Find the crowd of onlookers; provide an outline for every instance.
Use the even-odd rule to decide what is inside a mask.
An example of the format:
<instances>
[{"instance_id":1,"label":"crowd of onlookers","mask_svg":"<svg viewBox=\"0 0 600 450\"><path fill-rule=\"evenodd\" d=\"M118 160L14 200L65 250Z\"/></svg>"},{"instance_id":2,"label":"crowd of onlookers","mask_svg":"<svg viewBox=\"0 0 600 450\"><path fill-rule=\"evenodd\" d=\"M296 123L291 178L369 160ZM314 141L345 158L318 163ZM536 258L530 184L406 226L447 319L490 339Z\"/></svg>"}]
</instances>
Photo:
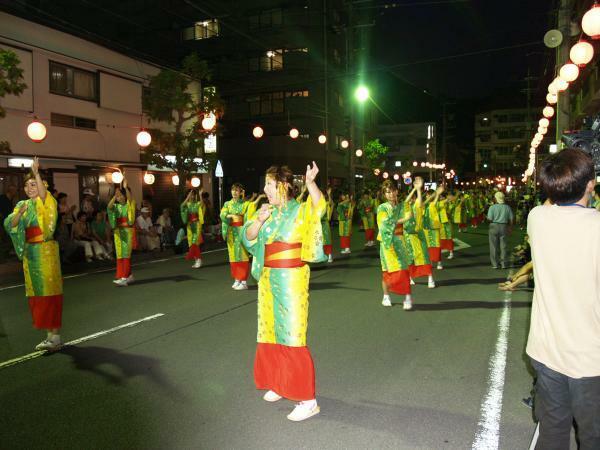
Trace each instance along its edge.
<instances>
[{"instance_id":1,"label":"crowd of onlookers","mask_svg":"<svg viewBox=\"0 0 600 450\"><path fill-rule=\"evenodd\" d=\"M106 204L99 201L92 189L83 189L80 205L71 203L68 195L62 192L50 191L57 200L58 218L54 237L59 245L62 263L68 263L83 261L90 262L96 260L111 260L115 258L112 229L109 223ZM187 251L186 232L181 220L178 206L163 209L155 215L151 198L144 198L137 210L134 227L136 236L134 250L141 252L151 252L172 249L178 254ZM206 241L220 240L220 230L218 213L213 206L208 193L203 193L202 200L206 212L203 233ZM0 196L0 222L9 215L19 200L17 188L13 185L8 185ZM10 255L12 249L9 238L1 227L0 242Z\"/></svg>"}]
</instances>

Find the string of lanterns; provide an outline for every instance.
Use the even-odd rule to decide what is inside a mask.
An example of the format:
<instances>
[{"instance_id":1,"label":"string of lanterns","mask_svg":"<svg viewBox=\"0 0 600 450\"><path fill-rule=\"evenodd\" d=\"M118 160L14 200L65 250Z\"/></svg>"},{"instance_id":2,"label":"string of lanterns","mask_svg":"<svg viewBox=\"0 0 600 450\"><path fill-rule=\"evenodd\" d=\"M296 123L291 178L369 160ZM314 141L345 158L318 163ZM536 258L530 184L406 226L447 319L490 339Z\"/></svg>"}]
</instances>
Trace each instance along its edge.
<instances>
[{"instance_id":1,"label":"string of lanterns","mask_svg":"<svg viewBox=\"0 0 600 450\"><path fill-rule=\"evenodd\" d=\"M532 176L535 169L537 149L542 142L550 124L550 119L555 116L555 106L558 101L558 96L561 92L565 92L573 82L577 80L581 71L594 57L594 46L582 37L577 43L572 46L569 52L569 60L561 66L558 72L558 76L554 78L548 87L548 93L546 97L547 105L543 108L542 113L543 117L539 121L537 130L531 142L528 167L523 175L522 181L526 182L528 178ZM592 7L582 16L581 27L584 34L595 41L600 40L600 4L596 1Z\"/></svg>"}]
</instances>

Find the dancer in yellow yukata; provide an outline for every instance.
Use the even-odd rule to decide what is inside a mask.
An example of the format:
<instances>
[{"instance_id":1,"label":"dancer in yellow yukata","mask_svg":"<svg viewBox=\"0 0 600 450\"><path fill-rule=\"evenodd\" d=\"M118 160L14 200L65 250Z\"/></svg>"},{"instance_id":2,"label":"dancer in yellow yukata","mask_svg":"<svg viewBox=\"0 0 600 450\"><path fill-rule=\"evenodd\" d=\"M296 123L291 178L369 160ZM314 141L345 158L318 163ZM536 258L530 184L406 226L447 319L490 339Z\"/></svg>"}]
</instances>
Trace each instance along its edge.
<instances>
[{"instance_id":1,"label":"dancer in yellow yukata","mask_svg":"<svg viewBox=\"0 0 600 450\"><path fill-rule=\"evenodd\" d=\"M445 250L449 252L447 259L453 259L454 255L453 225L451 219L453 211L454 201L454 197L449 193L443 193L438 202L438 207L441 225L440 232L440 244L442 251Z\"/></svg>"},{"instance_id":2,"label":"dancer in yellow yukata","mask_svg":"<svg viewBox=\"0 0 600 450\"><path fill-rule=\"evenodd\" d=\"M413 184L413 188L407 197L404 202L406 212L410 212L412 216L403 226L403 235L412 258L412 262L409 268L411 286L415 284L415 279L426 276L428 277L428 288L435 288L435 283L425 233L423 229L423 221L424 211L422 195L422 191L424 183L422 177L416 177Z\"/></svg>"},{"instance_id":3,"label":"dancer in yellow yukata","mask_svg":"<svg viewBox=\"0 0 600 450\"><path fill-rule=\"evenodd\" d=\"M403 203L398 203L398 190L396 184L387 179L382 185L381 190L382 196L386 201L377 208L377 222L379 230L377 238L380 242L380 258L382 270L382 285L383 295L382 306L392 306L390 292L401 295L405 295L403 306L404 311L412 309L412 302L409 269L412 262L411 254L403 237L403 226L412 216L411 210L406 211Z\"/></svg>"},{"instance_id":4,"label":"dancer in yellow yukata","mask_svg":"<svg viewBox=\"0 0 600 450\"><path fill-rule=\"evenodd\" d=\"M340 201L337 206L338 224L339 229L340 245L342 254L347 254L351 253L350 246L351 246L352 224L355 204L352 196L344 192L340 196Z\"/></svg>"},{"instance_id":5,"label":"dancer in yellow yukata","mask_svg":"<svg viewBox=\"0 0 600 450\"><path fill-rule=\"evenodd\" d=\"M232 199L226 202L223 206L220 215L222 226L222 235L227 244L231 275L234 280L232 287L235 290L248 290L247 281L249 274L249 258L248 253L242 244L242 229L247 212L251 202L244 200L244 187L239 183L233 183L231 190Z\"/></svg>"},{"instance_id":6,"label":"dancer in yellow yukata","mask_svg":"<svg viewBox=\"0 0 600 450\"><path fill-rule=\"evenodd\" d=\"M370 191L366 190L363 194L357 205L357 207L363 226L365 233L365 246L369 247L375 245L375 223L376 221L375 216L378 205L377 199L372 198Z\"/></svg>"},{"instance_id":7,"label":"dancer in yellow yukata","mask_svg":"<svg viewBox=\"0 0 600 450\"><path fill-rule=\"evenodd\" d=\"M63 293L63 285L58 244L53 238L57 221L57 202L48 191L39 173L39 160L35 157L30 172L25 178L24 191L29 199L18 202L14 210L4 221L5 230L11 239L17 256L23 263L23 272L25 280L25 288L34 328L47 330L47 337L34 348L38 350L54 351L59 349L62 344L59 332L62 325Z\"/></svg>"},{"instance_id":8,"label":"dancer in yellow yukata","mask_svg":"<svg viewBox=\"0 0 600 450\"><path fill-rule=\"evenodd\" d=\"M204 211L203 204L200 200L202 189L198 193L195 189L191 189L186 198L180 207L180 212L182 221L186 228L188 244L189 249L185 260L194 260L193 268L200 268L202 264L201 250L200 246L203 242L202 227L204 223Z\"/></svg>"},{"instance_id":9,"label":"dancer in yellow yukata","mask_svg":"<svg viewBox=\"0 0 600 450\"><path fill-rule=\"evenodd\" d=\"M457 227L460 234L467 228L467 206L465 203L465 195L459 191L455 191L455 199L453 203L452 221Z\"/></svg>"},{"instance_id":10,"label":"dancer in yellow yukata","mask_svg":"<svg viewBox=\"0 0 600 450\"><path fill-rule=\"evenodd\" d=\"M242 234L244 245L253 256L252 274L259 284L257 345L254 368L254 378L257 389L267 390L263 400L274 402L284 398L298 402L294 409L287 417L293 421L301 421L318 414L320 410L316 400L314 363L306 343L308 319L310 269L306 263L324 261L321 218L326 206L325 199L315 182L319 167L313 162L312 166L307 166L305 180L310 198L302 204L292 197L293 174L289 168L274 166L267 170L264 190L269 202L261 207L255 219L245 223Z\"/></svg>"},{"instance_id":11,"label":"dancer in yellow yukata","mask_svg":"<svg viewBox=\"0 0 600 450\"><path fill-rule=\"evenodd\" d=\"M439 186L435 191L430 194L424 203L425 211L423 222L423 226L425 234L430 260L432 264L437 263L436 268L439 270L443 269L441 257L441 248L440 231L441 225L440 216L437 203L440 195L444 190L443 186Z\"/></svg>"},{"instance_id":12,"label":"dancer in yellow yukata","mask_svg":"<svg viewBox=\"0 0 600 450\"><path fill-rule=\"evenodd\" d=\"M122 187L116 187L115 194L108 204L107 209L109 222L113 231L117 261L116 276L113 282L119 286L126 286L135 280L131 272L131 257L134 246L135 234L134 226L135 222L135 202L132 196L126 179L123 177Z\"/></svg>"}]
</instances>

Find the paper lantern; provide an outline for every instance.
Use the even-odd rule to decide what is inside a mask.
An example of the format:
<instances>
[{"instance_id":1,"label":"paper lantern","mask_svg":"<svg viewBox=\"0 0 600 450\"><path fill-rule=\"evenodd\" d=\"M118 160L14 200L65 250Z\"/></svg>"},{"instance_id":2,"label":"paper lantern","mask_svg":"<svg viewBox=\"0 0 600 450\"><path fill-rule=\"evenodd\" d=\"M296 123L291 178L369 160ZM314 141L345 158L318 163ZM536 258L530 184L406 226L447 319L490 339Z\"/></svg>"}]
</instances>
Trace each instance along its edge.
<instances>
[{"instance_id":1,"label":"paper lantern","mask_svg":"<svg viewBox=\"0 0 600 450\"><path fill-rule=\"evenodd\" d=\"M259 139L263 136L264 132L263 128L259 126L255 126L257 127L254 127L252 132L253 136L257 139Z\"/></svg>"},{"instance_id":2,"label":"paper lantern","mask_svg":"<svg viewBox=\"0 0 600 450\"><path fill-rule=\"evenodd\" d=\"M120 184L123 180L123 175L120 171L116 171L112 173L112 182L116 184Z\"/></svg>"},{"instance_id":3,"label":"paper lantern","mask_svg":"<svg viewBox=\"0 0 600 450\"><path fill-rule=\"evenodd\" d=\"M570 83L576 80L579 74L579 67L571 62L568 62L562 66L559 72L560 78Z\"/></svg>"},{"instance_id":4,"label":"paper lantern","mask_svg":"<svg viewBox=\"0 0 600 450\"><path fill-rule=\"evenodd\" d=\"M191 180L191 184L193 188L198 188L200 186L201 182L199 178L197 177L192 177Z\"/></svg>"},{"instance_id":5,"label":"paper lantern","mask_svg":"<svg viewBox=\"0 0 600 450\"><path fill-rule=\"evenodd\" d=\"M144 176L144 181L146 184L151 185L155 182L155 178L154 174L150 173L146 173Z\"/></svg>"},{"instance_id":6,"label":"paper lantern","mask_svg":"<svg viewBox=\"0 0 600 450\"><path fill-rule=\"evenodd\" d=\"M29 124L27 128L27 134L29 138L33 141L37 143L42 142L45 138L47 133L46 128L41 122L35 120Z\"/></svg>"},{"instance_id":7,"label":"paper lantern","mask_svg":"<svg viewBox=\"0 0 600 450\"><path fill-rule=\"evenodd\" d=\"M554 114L554 108L550 106L547 106L543 108L543 113L544 117L549 118L551 118Z\"/></svg>"},{"instance_id":8,"label":"paper lantern","mask_svg":"<svg viewBox=\"0 0 600 450\"><path fill-rule=\"evenodd\" d=\"M382 175L384 179L387 179L389 177L389 173L387 172L383 172L383 175Z\"/></svg>"},{"instance_id":9,"label":"paper lantern","mask_svg":"<svg viewBox=\"0 0 600 450\"><path fill-rule=\"evenodd\" d=\"M347 149L349 146L349 141L345 139L343 140L342 140L340 144L343 149Z\"/></svg>"},{"instance_id":10,"label":"paper lantern","mask_svg":"<svg viewBox=\"0 0 600 450\"><path fill-rule=\"evenodd\" d=\"M326 135L322 134L318 136L318 142L321 144L325 144L327 142L327 138Z\"/></svg>"},{"instance_id":11,"label":"paper lantern","mask_svg":"<svg viewBox=\"0 0 600 450\"><path fill-rule=\"evenodd\" d=\"M289 136L293 139L294 139L298 138L299 134L299 130L295 128L292 128L289 133Z\"/></svg>"},{"instance_id":12,"label":"paper lantern","mask_svg":"<svg viewBox=\"0 0 600 450\"><path fill-rule=\"evenodd\" d=\"M178 175L173 175L172 177L172 181L173 185L178 186L180 183L180 179Z\"/></svg>"},{"instance_id":13,"label":"paper lantern","mask_svg":"<svg viewBox=\"0 0 600 450\"><path fill-rule=\"evenodd\" d=\"M360 149L357 149L355 153L357 157L362 157L363 153L364 152Z\"/></svg>"},{"instance_id":14,"label":"paper lantern","mask_svg":"<svg viewBox=\"0 0 600 450\"><path fill-rule=\"evenodd\" d=\"M586 41L581 40L573 46L570 50L569 56L572 62L580 67L583 67L587 64L593 59L594 55L594 49L592 45Z\"/></svg>"},{"instance_id":15,"label":"paper lantern","mask_svg":"<svg viewBox=\"0 0 600 450\"><path fill-rule=\"evenodd\" d=\"M557 103L558 98L557 94L549 93L548 93L546 97L547 102L551 105Z\"/></svg>"},{"instance_id":16,"label":"paper lantern","mask_svg":"<svg viewBox=\"0 0 600 450\"><path fill-rule=\"evenodd\" d=\"M137 133L136 138L137 144L141 147L147 147L151 142L151 134L144 130L141 130L141 131Z\"/></svg>"},{"instance_id":17,"label":"paper lantern","mask_svg":"<svg viewBox=\"0 0 600 450\"><path fill-rule=\"evenodd\" d=\"M215 127L216 123L216 116L211 112L204 116L204 117L201 123L203 129L207 131L211 130Z\"/></svg>"},{"instance_id":18,"label":"paper lantern","mask_svg":"<svg viewBox=\"0 0 600 450\"><path fill-rule=\"evenodd\" d=\"M593 39L595 40L600 39L600 4L595 3L592 8L585 13L582 19L582 23L581 23L583 32Z\"/></svg>"},{"instance_id":19,"label":"paper lantern","mask_svg":"<svg viewBox=\"0 0 600 450\"><path fill-rule=\"evenodd\" d=\"M544 117L545 118L540 119L538 123L539 125L539 126L547 128L549 125L549 121L548 119Z\"/></svg>"}]
</instances>

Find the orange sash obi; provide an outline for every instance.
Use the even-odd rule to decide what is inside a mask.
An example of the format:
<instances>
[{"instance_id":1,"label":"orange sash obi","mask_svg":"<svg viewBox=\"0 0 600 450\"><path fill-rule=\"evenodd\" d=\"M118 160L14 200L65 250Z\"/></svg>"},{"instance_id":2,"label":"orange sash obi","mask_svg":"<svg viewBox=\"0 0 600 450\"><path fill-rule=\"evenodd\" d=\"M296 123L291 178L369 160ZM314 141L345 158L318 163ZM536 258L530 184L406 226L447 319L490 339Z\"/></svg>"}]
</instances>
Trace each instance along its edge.
<instances>
[{"instance_id":1,"label":"orange sash obi","mask_svg":"<svg viewBox=\"0 0 600 450\"><path fill-rule=\"evenodd\" d=\"M230 226L235 227L239 227L243 226L243 216L241 215L236 215L230 219L231 221Z\"/></svg>"},{"instance_id":2,"label":"orange sash obi","mask_svg":"<svg viewBox=\"0 0 600 450\"><path fill-rule=\"evenodd\" d=\"M193 213L189 213L191 214L188 214L188 222L192 223L193 222L198 222L199 218L198 214Z\"/></svg>"},{"instance_id":3,"label":"orange sash obi","mask_svg":"<svg viewBox=\"0 0 600 450\"><path fill-rule=\"evenodd\" d=\"M403 235L403 224L397 223L394 230L394 234L397 236L399 236Z\"/></svg>"},{"instance_id":4,"label":"orange sash obi","mask_svg":"<svg viewBox=\"0 0 600 450\"><path fill-rule=\"evenodd\" d=\"M128 228L126 227L131 227L128 223L128 218L126 217L118 217L117 220L117 226L119 227Z\"/></svg>"},{"instance_id":5,"label":"orange sash obi","mask_svg":"<svg viewBox=\"0 0 600 450\"><path fill-rule=\"evenodd\" d=\"M27 243L32 244L36 244L44 242L43 233L42 229L40 227L36 226L30 226L25 229L26 241Z\"/></svg>"},{"instance_id":6,"label":"orange sash obi","mask_svg":"<svg viewBox=\"0 0 600 450\"><path fill-rule=\"evenodd\" d=\"M301 251L302 243L288 243L277 241L265 246L265 257L264 266L272 268L295 268L304 266L305 264L301 259Z\"/></svg>"}]
</instances>

